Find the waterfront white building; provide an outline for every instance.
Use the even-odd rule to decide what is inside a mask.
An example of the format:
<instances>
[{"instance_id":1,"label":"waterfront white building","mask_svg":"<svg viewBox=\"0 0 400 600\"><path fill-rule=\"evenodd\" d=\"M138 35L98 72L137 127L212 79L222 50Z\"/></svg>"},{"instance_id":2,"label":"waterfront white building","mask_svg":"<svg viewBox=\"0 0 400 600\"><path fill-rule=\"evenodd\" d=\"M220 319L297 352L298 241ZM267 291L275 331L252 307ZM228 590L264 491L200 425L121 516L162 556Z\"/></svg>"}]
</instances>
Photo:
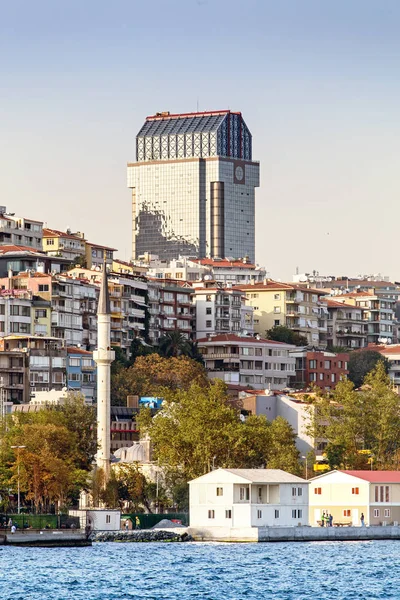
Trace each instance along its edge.
<instances>
[{"instance_id":1,"label":"waterfront white building","mask_svg":"<svg viewBox=\"0 0 400 600\"><path fill-rule=\"evenodd\" d=\"M197 528L207 528L215 531L216 537L224 529L257 528L269 526L289 526L308 525L308 482L301 478L278 469L227 469L219 468L189 482L190 494L190 527Z\"/></svg>"}]
</instances>

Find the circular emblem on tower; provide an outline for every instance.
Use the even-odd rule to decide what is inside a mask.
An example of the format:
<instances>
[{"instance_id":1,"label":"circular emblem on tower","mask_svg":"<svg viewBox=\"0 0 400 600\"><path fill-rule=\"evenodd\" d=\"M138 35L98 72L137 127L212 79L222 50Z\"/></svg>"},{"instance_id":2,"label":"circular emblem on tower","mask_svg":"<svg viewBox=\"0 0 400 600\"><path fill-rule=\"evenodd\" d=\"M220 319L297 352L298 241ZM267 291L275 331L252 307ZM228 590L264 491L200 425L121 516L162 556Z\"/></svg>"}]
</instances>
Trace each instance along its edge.
<instances>
[{"instance_id":1,"label":"circular emblem on tower","mask_svg":"<svg viewBox=\"0 0 400 600\"><path fill-rule=\"evenodd\" d=\"M238 165L235 169L235 178L238 182L242 182L242 181L244 177L244 172L242 167Z\"/></svg>"}]
</instances>

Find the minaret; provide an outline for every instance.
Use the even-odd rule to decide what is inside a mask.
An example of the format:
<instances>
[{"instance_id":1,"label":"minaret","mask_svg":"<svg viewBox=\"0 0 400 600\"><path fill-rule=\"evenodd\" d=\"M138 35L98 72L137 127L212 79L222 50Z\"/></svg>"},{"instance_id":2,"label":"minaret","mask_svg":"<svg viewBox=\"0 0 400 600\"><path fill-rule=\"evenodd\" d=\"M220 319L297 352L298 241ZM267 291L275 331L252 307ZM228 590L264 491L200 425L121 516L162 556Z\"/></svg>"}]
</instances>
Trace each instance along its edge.
<instances>
[{"instance_id":1,"label":"minaret","mask_svg":"<svg viewBox=\"0 0 400 600\"><path fill-rule=\"evenodd\" d=\"M111 315L106 266L106 261L104 257L101 286L97 313L98 317L98 349L93 353L93 357L97 365L97 435L98 447L96 464L98 468L103 469L105 476L105 481L108 480L110 472L110 421L111 403L110 399L111 385L111 363L115 358L115 353L111 349L111 338L110 334L111 322Z\"/></svg>"}]
</instances>

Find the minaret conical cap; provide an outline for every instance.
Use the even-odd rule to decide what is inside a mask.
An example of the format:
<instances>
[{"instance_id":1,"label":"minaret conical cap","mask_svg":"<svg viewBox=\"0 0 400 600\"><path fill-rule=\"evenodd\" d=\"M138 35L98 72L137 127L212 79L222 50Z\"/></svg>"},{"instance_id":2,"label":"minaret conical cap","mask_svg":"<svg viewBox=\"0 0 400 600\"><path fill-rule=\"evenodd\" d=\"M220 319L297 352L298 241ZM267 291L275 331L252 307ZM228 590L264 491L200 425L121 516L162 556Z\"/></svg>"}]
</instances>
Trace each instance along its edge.
<instances>
[{"instance_id":1,"label":"minaret conical cap","mask_svg":"<svg viewBox=\"0 0 400 600\"><path fill-rule=\"evenodd\" d=\"M104 260L103 264L102 275L102 279L99 298L97 314L110 314L110 301L108 287L108 283L106 267L106 261Z\"/></svg>"}]
</instances>

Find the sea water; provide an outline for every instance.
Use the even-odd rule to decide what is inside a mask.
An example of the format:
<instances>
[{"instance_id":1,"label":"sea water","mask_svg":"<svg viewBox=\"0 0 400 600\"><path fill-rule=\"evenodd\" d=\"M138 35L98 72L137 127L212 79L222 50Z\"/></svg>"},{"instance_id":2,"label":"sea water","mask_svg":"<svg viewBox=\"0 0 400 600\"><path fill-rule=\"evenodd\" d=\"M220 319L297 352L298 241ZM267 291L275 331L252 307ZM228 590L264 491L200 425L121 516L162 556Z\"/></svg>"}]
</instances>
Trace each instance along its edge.
<instances>
[{"instance_id":1,"label":"sea water","mask_svg":"<svg viewBox=\"0 0 400 600\"><path fill-rule=\"evenodd\" d=\"M0 547L0 600L111 600L138 599L165 600L219 600L310 599L314 600L351 599L400 599L400 541L363 541L358 542L272 543L246 544L195 543L98 543L86 548L46 548Z\"/></svg>"}]
</instances>

